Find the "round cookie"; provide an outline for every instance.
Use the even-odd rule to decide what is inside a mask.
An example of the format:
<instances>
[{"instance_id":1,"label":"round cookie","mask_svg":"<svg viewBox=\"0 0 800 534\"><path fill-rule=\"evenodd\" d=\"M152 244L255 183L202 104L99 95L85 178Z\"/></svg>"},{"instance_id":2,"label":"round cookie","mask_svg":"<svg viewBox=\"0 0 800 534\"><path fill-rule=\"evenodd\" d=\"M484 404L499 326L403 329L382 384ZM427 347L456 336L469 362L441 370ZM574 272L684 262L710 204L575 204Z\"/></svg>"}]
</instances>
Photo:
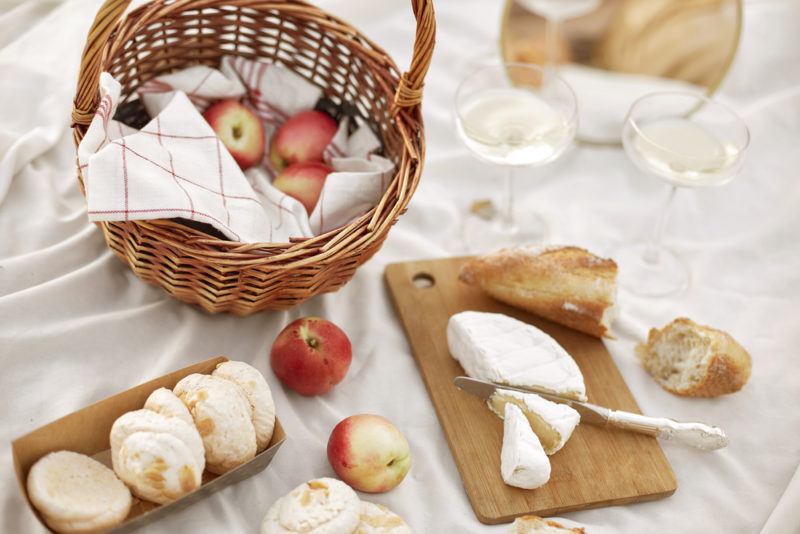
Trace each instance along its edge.
<instances>
[{"instance_id":1,"label":"round cookie","mask_svg":"<svg viewBox=\"0 0 800 534\"><path fill-rule=\"evenodd\" d=\"M353 534L412 534L412 531L402 518L384 506L366 501L361 501L360 522Z\"/></svg>"},{"instance_id":2,"label":"round cookie","mask_svg":"<svg viewBox=\"0 0 800 534\"><path fill-rule=\"evenodd\" d=\"M131 489L134 494L142 499L160 504L169 503L198 488L202 480L202 473L191 450L179 439L170 434L150 432L137 432L125 438L118 453L118 465L117 474Z\"/></svg>"},{"instance_id":3,"label":"round cookie","mask_svg":"<svg viewBox=\"0 0 800 534\"><path fill-rule=\"evenodd\" d=\"M114 471L118 471L118 453L125 439L136 432L149 432L170 434L183 442L193 454L195 461L201 473L205 466L205 453L202 439L197 428L176 417L169 417L147 409L142 409L125 413L114 422L110 434L110 443L112 463Z\"/></svg>"},{"instance_id":4,"label":"round cookie","mask_svg":"<svg viewBox=\"0 0 800 534\"><path fill-rule=\"evenodd\" d=\"M252 408L253 412L252 422L256 433L257 448L258 452L266 449L270 442L273 434L275 423L275 407L269 386L261 373L253 367L243 362L237 361L228 361L218 365L212 376L228 380L239 386L244 393Z\"/></svg>"},{"instance_id":5,"label":"round cookie","mask_svg":"<svg viewBox=\"0 0 800 534\"><path fill-rule=\"evenodd\" d=\"M205 450L206 468L212 473L223 474L252 459L256 453L256 435L252 420L252 408L240 387L229 381L207 375L196 374L185 377L175 387L174 392L188 408L202 439Z\"/></svg>"},{"instance_id":6,"label":"round cookie","mask_svg":"<svg viewBox=\"0 0 800 534\"><path fill-rule=\"evenodd\" d=\"M339 480L328 478L320 478L302 484L274 503L262 521L261 534L352 534L359 523L360 505L359 498L351 488Z\"/></svg>"},{"instance_id":7,"label":"round cookie","mask_svg":"<svg viewBox=\"0 0 800 534\"><path fill-rule=\"evenodd\" d=\"M180 419L192 426L194 425L191 415L186 407L176 395L170 390L166 388L158 388L150 394L146 401L143 408L159 413L167 417L175 417Z\"/></svg>"},{"instance_id":8,"label":"round cookie","mask_svg":"<svg viewBox=\"0 0 800 534\"><path fill-rule=\"evenodd\" d=\"M86 533L107 530L123 522L129 513L132 502L130 491L118 477L108 468L99 462L85 455L69 451L59 451L48 454L36 462L29 472L27 479L27 490L32 503L42 515L48 525L55 531L67 533Z\"/></svg>"}]
</instances>

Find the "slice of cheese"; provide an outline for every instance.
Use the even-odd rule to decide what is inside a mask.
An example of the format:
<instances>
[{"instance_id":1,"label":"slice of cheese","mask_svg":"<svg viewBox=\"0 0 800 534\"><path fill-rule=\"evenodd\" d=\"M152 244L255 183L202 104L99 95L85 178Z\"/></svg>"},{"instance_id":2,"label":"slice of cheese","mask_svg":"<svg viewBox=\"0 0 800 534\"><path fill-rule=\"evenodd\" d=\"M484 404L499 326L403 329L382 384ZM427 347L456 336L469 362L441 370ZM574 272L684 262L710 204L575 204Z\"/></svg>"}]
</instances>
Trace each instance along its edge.
<instances>
[{"instance_id":1,"label":"slice of cheese","mask_svg":"<svg viewBox=\"0 0 800 534\"><path fill-rule=\"evenodd\" d=\"M586 400L585 387L582 374L572 357L551 337L536 327L502 314L468 311L454 314L450 319L447 328L448 345L452 356L460 363L466 373L471 377L492 382L520 387L538 386L552 392L582 401Z\"/></svg>"},{"instance_id":2,"label":"slice of cheese","mask_svg":"<svg viewBox=\"0 0 800 534\"><path fill-rule=\"evenodd\" d=\"M533 393L524 393L508 390L498 390L488 401L488 407L503 419L510 404L519 408L527 419L533 431L539 439L546 453L551 455L560 450L571 436L580 419L579 413L568 405L551 402Z\"/></svg>"},{"instance_id":3,"label":"slice of cheese","mask_svg":"<svg viewBox=\"0 0 800 534\"><path fill-rule=\"evenodd\" d=\"M505 483L511 486L526 489L532 489L540 487L549 481L551 470L550 462L539 440L532 430L525 416L519 408L513 403L506 403L504 417L504 433L501 454L501 474Z\"/></svg>"}]
</instances>

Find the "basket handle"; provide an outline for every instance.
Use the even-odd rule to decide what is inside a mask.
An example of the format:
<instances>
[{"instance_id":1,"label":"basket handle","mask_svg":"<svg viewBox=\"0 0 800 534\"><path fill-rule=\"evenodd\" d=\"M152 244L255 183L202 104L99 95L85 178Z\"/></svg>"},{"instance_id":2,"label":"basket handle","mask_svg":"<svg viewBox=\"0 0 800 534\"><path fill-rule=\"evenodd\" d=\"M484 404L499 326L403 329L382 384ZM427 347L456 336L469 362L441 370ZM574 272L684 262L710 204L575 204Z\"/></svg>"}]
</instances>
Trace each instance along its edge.
<instances>
[{"instance_id":1,"label":"basket handle","mask_svg":"<svg viewBox=\"0 0 800 534\"><path fill-rule=\"evenodd\" d=\"M88 126L91 122L97 106L98 95L97 88L101 69L102 55L109 38L117 23L132 0L106 0L100 8L90 29L82 56L76 93L73 104L72 117L73 126L79 125ZM411 64L408 70L402 74L395 95L393 105L393 115L404 109L417 107L421 102L424 80L430 64L435 42L435 23L433 0L411 0L416 22L416 34Z\"/></svg>"},{"instance_id":2,"label":"basket handle","mask_svg":"<svg viewBox=\"0 0 800 534\"><path fill-rule=\"evenodd\" d=\"M433 4L433 0L411 0L413 10L416 20L416 33L411 64L408 70L402 74L395 94L393 106L393 115L405 108L412 108L421 105L424 82L431 60L435 43L436 27Z\"/></svg>"},{"instance_id":3,"label":"basket handle","mask_svg":"<svg viewBox=\"0 0 800 534\"><path fill-rule=\"evenodd\" d=\"M76 93L73 103L72 118L73 126L79 125L88 126L91 122L97 107L98 95L98 82L100 74L103 51L113 30L130 3L131 0L106 0L100 8L90 29L82 56Z\"/></svg>"}]
</instances>

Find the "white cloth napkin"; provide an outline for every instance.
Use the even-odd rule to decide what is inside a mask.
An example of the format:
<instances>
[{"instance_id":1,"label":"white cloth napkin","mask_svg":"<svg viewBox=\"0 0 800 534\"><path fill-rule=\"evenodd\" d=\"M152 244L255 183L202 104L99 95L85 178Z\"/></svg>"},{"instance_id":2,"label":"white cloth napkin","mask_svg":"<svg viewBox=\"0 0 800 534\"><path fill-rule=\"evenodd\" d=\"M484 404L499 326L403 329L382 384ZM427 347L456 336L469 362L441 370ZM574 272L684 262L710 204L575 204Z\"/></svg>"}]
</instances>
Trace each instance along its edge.
<instances>
[{"instance_id":1,"label":"white cloth napkin","mask_svg":"<svg viewBox=\"0 0 800 534\"><path fill-rule=\"evenodd\" d=\"M309 215L301 203L273 187L270 182L275 173L270 164L267 151L261 165L243 172L200 114L213 101L226 98L244 98L264 122L267 144L280 124L294 114L314 107L321 96L321 90L294 73L276 65L239 58L224 57L219 70L203 66L195 66L148 81L139 90L139 95L152 120L138 131L112 119L120 99L120 85L106 72L100 76L101 101L96 114L79 148L79 160L86 183L89 219L94 221L184 218L209 224L232 240L244 242L287 242L293 237L308 237L334 229L363 214L378 202L388 184L394 168L393 162L374 154L380 147L380 142L367 125L358 125L353 134L349 135L349 119L343 119L335 136L325 152L325 160L335 171L328 176L314 211Z\"/></svg>"}]
</instances>

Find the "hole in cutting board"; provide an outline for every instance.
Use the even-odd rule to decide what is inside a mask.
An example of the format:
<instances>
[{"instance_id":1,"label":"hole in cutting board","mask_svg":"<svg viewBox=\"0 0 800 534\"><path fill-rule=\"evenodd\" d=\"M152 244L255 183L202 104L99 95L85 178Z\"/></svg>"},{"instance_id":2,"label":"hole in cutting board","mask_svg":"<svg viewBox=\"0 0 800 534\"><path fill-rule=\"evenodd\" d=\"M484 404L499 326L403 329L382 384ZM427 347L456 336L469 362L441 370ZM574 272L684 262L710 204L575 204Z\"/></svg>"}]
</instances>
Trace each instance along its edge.
<instances>
[{"instance_id":1,"label":"hole in cutting board","mask_svg":"<svg viewBox=\"0 0 800 534\"><path fill-rule=\"evenodd\" d=\"M435 285L435 280L432 275L423 272L415 274L412 278L412 282L416 288L421 289L426 289L431 287Z\"/></svg>"}]
</instances>

